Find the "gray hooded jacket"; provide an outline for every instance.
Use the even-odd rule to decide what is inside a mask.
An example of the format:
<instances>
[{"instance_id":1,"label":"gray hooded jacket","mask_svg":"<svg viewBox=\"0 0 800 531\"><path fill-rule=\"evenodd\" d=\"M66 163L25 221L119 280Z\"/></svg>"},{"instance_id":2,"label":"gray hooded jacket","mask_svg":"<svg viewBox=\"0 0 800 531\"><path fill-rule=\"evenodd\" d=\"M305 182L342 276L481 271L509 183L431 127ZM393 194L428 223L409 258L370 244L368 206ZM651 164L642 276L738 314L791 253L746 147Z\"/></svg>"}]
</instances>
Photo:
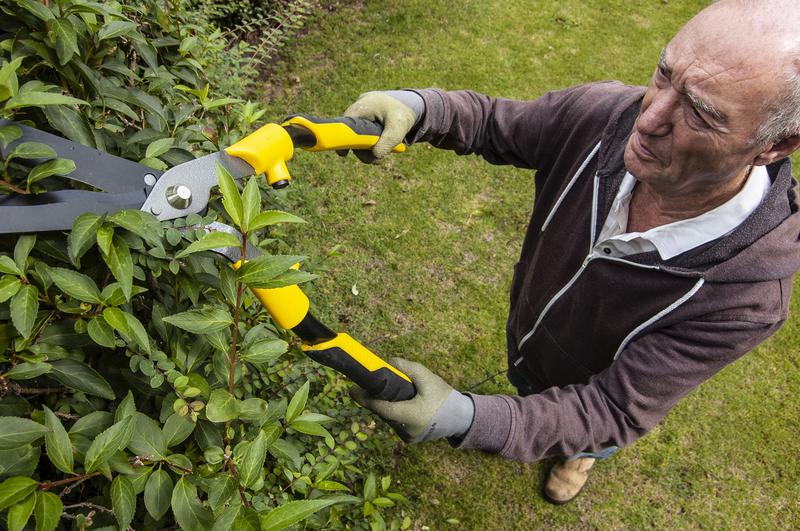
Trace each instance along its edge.
<instances>
[{"instance_id":1,"label":"gray hooded jacket","mask_svg":"<svg viewBox=\"0 0 800 531\"><path fill-rule=\"evenodd\" d=\"M621 258L589 256L625 173L623 151L641 104L644 89L605 81L557 91L530 102L495 99L469 91L444 92L434 89L416 91L425 100L426 112L411 138L464 154L477 153L492 164L506 164L536 170L534 208L512 283L508 324L510 362L528 381L548 390L528 397L470 395L476 408L473 424L459 445L465 448L479 448L524 461L627 445L649 431L685 394L776 332L787 317L793 274L800 266L800 215L788 158L767 167L773 185L762 203L733 233L665 261L655 252Z\"/></svg>"}]
</instances>

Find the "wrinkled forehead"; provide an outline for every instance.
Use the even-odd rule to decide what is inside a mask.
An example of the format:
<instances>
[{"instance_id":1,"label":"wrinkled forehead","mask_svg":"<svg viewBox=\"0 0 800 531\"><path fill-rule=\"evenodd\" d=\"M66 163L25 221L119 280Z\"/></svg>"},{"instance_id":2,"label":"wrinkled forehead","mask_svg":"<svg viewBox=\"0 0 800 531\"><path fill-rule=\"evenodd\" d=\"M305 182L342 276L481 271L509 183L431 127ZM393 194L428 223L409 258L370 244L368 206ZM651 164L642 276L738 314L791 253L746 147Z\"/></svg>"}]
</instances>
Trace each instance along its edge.
<instances>
[{"instance_id":1,"label":"wrinkled forehead","mask_svg":"<svg viewBox=\"0 0 800 531\"><path fill-rule=\"evenodd\" d=\"M718 100L720 104L740 108L752 108L756 103L759 108L785 94L787 75L792 66L791 55L792 44L784 35L776 36L766 30L761 22L750 20L731 8L710 13L702 13L690 21L667 45L664 56L667 64L688 87Z\"/></svg>"}]
</instances>

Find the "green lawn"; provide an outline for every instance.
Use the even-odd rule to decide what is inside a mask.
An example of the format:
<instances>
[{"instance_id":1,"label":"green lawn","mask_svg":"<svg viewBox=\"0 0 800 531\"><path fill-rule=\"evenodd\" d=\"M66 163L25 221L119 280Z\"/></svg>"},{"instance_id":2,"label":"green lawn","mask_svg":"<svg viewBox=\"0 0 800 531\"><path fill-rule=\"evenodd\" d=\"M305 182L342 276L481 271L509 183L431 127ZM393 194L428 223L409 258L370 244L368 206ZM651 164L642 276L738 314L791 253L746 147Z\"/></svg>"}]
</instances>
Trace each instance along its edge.
<instances>
[{"instance_id":1,"label":"green lawn","mask_svg":"<svg viewBox=\"0 0 800 531\"><path fill-rule=\"evenodd\" d=\"M530 173L490 165L475 157L461 157L421 144L379 166L367 166L329 153L297 155L290 168L297 180L288 194L288 207L311 222L309 226L287 229L295 251L321 260L330 270L309 290L321 316L361 339L384 357L401 355L424 363L463 390L504 369L507 290L532 203L533 185ZM383 458L387 468L412 501L402 509L418 528L504 529L559 528L790 528L800 526L800 444L798 440L800 320L794 319L772 340L721 373L682 402L654 431L607 462L597 466L585 491L571 504L557 508L542 500L539 489L550 463L522 464L474 451L455 451L443 442L408 447L398 442ZM499 96L533 98L549 90L601 78L643 85L655 65L661 49L687 18L708 2L693 0L524 1L520 0L406 0L399 2L368 0L321 15L280 64L265 93L273 120L293 112L339 115L363 90L410 87L469 88ZM510 385L500 375L477 388L482 393L512 392Z\"/></svg>"}]
</instances>

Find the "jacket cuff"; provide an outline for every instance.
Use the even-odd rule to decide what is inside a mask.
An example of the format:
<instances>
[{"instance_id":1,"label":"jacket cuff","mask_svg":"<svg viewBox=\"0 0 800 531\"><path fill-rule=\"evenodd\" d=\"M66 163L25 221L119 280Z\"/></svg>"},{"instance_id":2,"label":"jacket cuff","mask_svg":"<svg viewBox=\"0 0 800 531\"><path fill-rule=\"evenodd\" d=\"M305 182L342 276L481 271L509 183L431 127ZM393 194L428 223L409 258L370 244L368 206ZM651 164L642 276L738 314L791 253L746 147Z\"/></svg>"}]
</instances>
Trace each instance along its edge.
<instances>
[{"instance_id":1,"label":"jacket cuff","mask_svg":"<svg viewBox=\"0 0 800 531\"><path fill-rule=\"evenodd\" d=\"M406 137L406 142L410 144L418 142L430 132L442 129L442 123L444 119L446 103L442 91L438 89L406 89L419 95L422 99L424 103L424 113Z\"/></svg>"},{"instance_id":2,"label":"jacket cuff","mask_svg":"<svg viewBox=\"0 0 800 531\"><path fill-rule=\"evenodd\" d=\"M475 410L471 427L461 439L450 438L449 441L452 446L458 448L472 448L481 449L489 452L498 453L505 447L512 427L512 411L504 396L494 395L477 395L469 393L465 393L473 402Z\"/></svg>"}]
</instances>

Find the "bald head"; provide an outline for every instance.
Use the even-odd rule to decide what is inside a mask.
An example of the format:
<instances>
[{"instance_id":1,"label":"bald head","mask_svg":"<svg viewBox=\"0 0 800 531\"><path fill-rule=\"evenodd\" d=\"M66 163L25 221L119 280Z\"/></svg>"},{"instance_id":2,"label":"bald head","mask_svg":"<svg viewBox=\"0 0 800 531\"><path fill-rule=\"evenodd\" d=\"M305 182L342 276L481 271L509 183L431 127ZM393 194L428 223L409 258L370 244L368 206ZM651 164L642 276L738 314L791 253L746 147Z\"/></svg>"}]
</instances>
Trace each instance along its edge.
<instances>
[{"instance_id":1,"label":"bald head","mask_svg":"<svg viewBox=\"0 0 800 531\"><path fill-rule=\"evenodd\" d=\"M763 145L777 142L788 136L800 133L800 2L796 0L718 0L692 18L673 40L690 39L694 53L718 58L734 79L753 78L769 83L769 89L763 93L761 101L752 102L762 113L762 123L754 135L754 142Z\"/></svg>"}]
</instances>

